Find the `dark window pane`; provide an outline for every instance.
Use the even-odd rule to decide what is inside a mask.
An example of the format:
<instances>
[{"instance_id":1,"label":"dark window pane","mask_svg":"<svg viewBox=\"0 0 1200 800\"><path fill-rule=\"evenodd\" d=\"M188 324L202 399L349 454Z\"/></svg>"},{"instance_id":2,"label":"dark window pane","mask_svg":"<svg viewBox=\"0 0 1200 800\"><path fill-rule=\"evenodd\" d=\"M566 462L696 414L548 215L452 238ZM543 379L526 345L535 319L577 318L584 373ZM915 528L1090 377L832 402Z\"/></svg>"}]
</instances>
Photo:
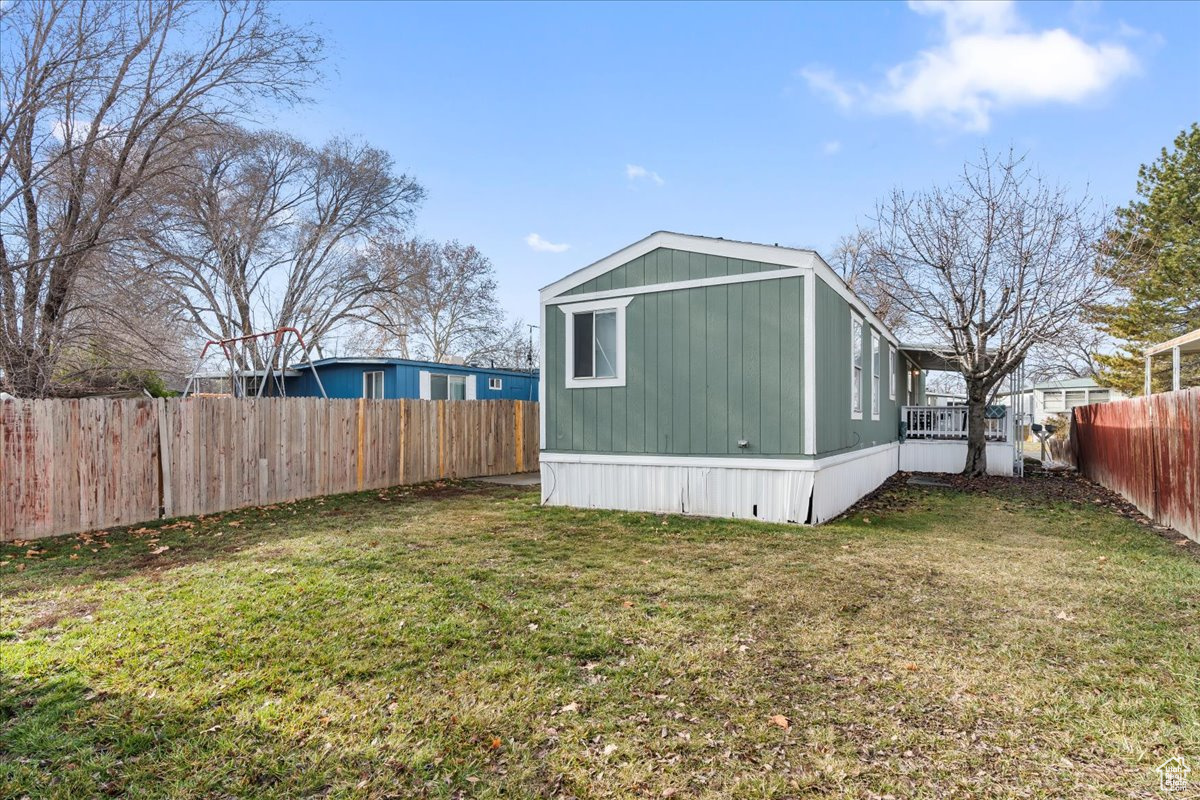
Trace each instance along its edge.
<instances>
[{"instance_id":1,"label":"dark window pane","mask_svg":"<svg viewBox=\"0 0 1200 800\"><path fill-rule=\"evenodd\" d=\"M447 375L432 374L431 377L431 399L436 400L444 400L448 399Z\"/></svg>"},{"instance_id":2,"label":"dark window pane","mask_svg":"<svg viewBox=\"0 0 1200 800\"><path fill-rule=\"evenodd\" d=\"M573 377L579 378L593 377L593 313L588 312L573 314L574 326L573 336L574 368Z\"/></svg>"}]
</instances>

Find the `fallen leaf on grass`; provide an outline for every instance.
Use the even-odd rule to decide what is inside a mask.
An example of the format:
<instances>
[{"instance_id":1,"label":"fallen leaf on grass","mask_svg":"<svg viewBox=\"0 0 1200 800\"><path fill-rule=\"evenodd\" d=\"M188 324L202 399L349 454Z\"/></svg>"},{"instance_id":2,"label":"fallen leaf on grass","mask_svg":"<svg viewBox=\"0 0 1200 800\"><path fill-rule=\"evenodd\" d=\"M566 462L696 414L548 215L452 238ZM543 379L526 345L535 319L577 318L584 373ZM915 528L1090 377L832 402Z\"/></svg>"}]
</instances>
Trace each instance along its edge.
<instances>
[{"instance_id":1,"label":"fallen leaf on grass","mask_svg":"<svg viewBox=\"0 0 1200 800\"><path fill-rule=\"evenodd\" d=\"M603 755L606 757L610 755L618 749L617 745L613 744L609 744L604 747L603 751Z\"/></svg>"},{"instance_id":2,"label":"fallen leaf on grass","mask_svg":"<svg viewBox=\"0 0 1200 800\"><path fill-rule=\"evenodd\" d=\"M908 662L904 664L904 669L911 672L919 671L919 666L913 662Z\"/></svg>"},{"instance_id":3,"label":"fallen leaf on grass","mask_svg":"<svg viewBox=\"0 0 1200 800\"><path fill-rule=\"evenodd\" d=\"M1055 618L1060 620L1067 621L1074 621L1075 617L1071 615L1064 611L1059 611L1055 616Z\"/></svg>"},{"instance_id":4,"label":"fallen leaf on grass","mask_svg":"<svg viewBox=\"0 0 1200 800\"><path fill-rule=\"evenodd\" d=\"M579 704L573 701L573 702L567 704L560 708L557 713L572 713L577 712L579 708Z\"/></svg>"},{"instance_id":5,"label":"fallen leaf on grass","mask_svg":"<svg viewBox=\"0 0 1200 800\"><path fill-rule=\"evenodd\" d=\"M236 520L232 520L234 521L229 521L227 524L231 527L239 527L241 524L241 522Z\"/></svg>"},{"instance_id":6,"label":"fallen leaf on grass","mask_svg":"<svg viewBox=\"0 0 1200 800\"><path fill-rule=\"evenodd\" d=\"M678 791L678 789L670 787L663 790L661 794L662 797L667 798L674 796Z\"/></svg>"},{"instance_id":7,"label":"fallen leaf on grass","mask_svg":"<svg viewBox=\"0 0 1200 800\"><path fill-rule=\"evenodd\" d=\"M149 553L152 555L158 555L163 553L169 550L171 548L168 546L162 546L157 548L156 548Z\"/></svg>"},{"instance_id":8,"label":"fallen leaf on grass","mask_svg":"<svg viewBox=\"0 0 1200 800\"><path fill-rule=\"evenodd\" d=\"M786 730L790 728L790 722L786 716L780 714L776 714L769 717L768 722L771 724Z\"/></svg>"},{"instance_id":9,"label":"fallen leaf on grass","mask_svg":"<svg viewBox=\"0 0 1200 800\"><path fill-rule=\"evenodd\" d=\"M495 750L499 749L502 745L502 740L498 737L493 737L490 744L491 749Z\"/></svg>"},{"instance_id":10,"label":"fallen leaf on grass","mask_svg":"<svg viewBox=\"0 0 1200 800\"><path fill-rule=\"evenodd\" d=\"M629 600L625 600L622 604L624 608L630 608L634 607L634 603L633 602Z\"/></svg>"}]
</instances>

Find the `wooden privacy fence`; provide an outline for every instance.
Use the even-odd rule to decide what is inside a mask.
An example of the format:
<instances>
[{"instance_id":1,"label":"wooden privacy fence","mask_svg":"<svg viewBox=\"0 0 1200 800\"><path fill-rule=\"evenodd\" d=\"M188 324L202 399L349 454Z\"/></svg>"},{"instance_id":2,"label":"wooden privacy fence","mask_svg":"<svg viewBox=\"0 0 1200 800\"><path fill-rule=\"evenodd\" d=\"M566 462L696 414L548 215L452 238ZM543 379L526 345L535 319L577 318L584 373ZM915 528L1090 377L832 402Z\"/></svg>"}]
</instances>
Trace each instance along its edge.
<instances>
[{"instance_id":1,"label":"wooden privacy fence","mask_svg":"<svg viewBox=\"0 0 1200 800\"><path fill-rule=\"evenodd\" d=\"M1076 408L1073 415L1071 439L1077 468L1086 476L1119 493L1158 523L1173 528L1200 542L1200 387L1174 392Z\"/></svg>"},{"instance_id":2,"label":"wooden privacy fence","mask_svg":"<svg viewBox=\"0 0 1200 800\"><path fill-rule=\"evenodd\" d=\"M203 398L156 400L148 399L12 400L0 403L0 540L27 539L143 522L159 518L214 513L242 507L433 480L504 474L538 469L538 404L519 401L330 400L318 398L229 399Z\"/></svg>"}]
</instances>

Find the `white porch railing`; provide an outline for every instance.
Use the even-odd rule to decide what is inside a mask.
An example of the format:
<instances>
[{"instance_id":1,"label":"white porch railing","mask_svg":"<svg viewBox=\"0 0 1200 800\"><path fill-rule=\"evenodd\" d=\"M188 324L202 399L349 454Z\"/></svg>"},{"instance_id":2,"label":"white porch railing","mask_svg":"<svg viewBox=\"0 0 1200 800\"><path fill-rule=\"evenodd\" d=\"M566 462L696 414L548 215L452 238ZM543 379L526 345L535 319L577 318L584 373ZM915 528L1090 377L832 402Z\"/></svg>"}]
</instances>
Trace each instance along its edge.
<instances>
[{"instance_id":1,"label":"white porch railing","mask_svg":"<svg viewBox=\"0 0 1200 800\"><path fill-rule=\"evenodd\" d=\"M947 440L965 440L967 436L967 408L963 406L903 406L902 411L902 419L906 425L906 439ZM1009 422L1008 411L1005 407L1002 417L985 417L985 440L997 442L1009 441Z\"/></svg>"}]
</instances>

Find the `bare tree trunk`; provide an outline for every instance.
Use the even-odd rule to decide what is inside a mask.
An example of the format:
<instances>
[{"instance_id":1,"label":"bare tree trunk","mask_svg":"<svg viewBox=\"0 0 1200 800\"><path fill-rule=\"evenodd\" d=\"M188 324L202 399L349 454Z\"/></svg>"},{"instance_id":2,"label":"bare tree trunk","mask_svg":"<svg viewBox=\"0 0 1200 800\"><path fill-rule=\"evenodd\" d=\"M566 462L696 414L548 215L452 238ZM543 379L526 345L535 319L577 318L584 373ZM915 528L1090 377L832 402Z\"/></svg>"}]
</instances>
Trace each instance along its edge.
<instances>
[{"instance_id":1,"label":"bare tree trunk","mask_svg":"<svg viewBox=\"0 0 1200 800\"><path fill-rule=\"evenodd\" d=\"M985 425L985 413L987 402L987 392L983 381L976 379L967 379L967 452L963 475L971 477L987 475Z\"/></svg>"}]
</instances>

